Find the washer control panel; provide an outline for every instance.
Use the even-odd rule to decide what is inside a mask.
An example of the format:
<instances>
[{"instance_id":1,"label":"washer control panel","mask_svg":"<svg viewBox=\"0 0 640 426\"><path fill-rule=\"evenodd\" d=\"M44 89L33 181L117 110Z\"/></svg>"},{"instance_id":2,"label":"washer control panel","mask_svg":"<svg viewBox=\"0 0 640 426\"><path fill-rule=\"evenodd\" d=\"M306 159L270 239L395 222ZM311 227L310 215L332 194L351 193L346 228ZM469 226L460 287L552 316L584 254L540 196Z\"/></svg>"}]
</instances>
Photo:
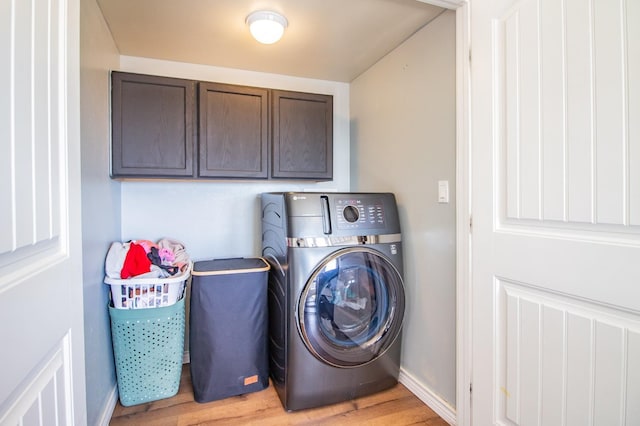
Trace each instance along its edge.
<instances>
[{"instance_id":1,"label":"washer control panel","mask_svg":"<svg viewBox=\"0 0 640 426\"><path fill-rule=\"evenodd\" d=\"M383 200L379 198L354 198L340 197L335 199L336 209L337 225L338 229L381 228L385 227L385 214Z\"/></svg>"}]
</instances>

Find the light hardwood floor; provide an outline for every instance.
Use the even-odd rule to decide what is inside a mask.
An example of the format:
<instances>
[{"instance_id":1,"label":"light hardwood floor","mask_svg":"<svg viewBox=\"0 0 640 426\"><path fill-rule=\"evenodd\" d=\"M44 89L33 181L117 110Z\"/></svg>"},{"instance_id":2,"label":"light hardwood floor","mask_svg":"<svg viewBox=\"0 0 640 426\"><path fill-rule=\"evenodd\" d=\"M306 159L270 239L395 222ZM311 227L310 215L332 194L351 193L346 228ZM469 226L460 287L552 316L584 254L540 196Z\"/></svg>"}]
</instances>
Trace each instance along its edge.
<instances>
[{"instance_id":1,"label":"light hardwood floor","mask_svg":"<svg viewBox=\"0 0 640 426\"><path fill-rule=\"evenodd\" d=\"M184 364L179 391L175 397L129 407L124 407L118 403L114 411L110 425L137 425L172 426L195 425L363 425L422 425L447 426L447 423L401 384L380 393L329 406L289 413L284 410L272 385L262 391L202 404L194 402L189 366Z\"/></svg>"}]
</instances>

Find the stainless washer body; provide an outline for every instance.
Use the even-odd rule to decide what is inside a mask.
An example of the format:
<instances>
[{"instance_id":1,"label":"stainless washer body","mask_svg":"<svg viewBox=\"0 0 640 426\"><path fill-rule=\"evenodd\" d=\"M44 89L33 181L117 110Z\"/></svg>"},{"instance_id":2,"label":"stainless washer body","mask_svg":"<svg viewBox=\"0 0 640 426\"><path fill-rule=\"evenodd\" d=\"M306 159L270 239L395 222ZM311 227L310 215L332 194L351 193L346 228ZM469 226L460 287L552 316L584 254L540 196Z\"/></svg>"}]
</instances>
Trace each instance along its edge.
<instances>
[{"instance_id":1,"label":"stainless washer body","mask_svg":"<svg viewBox=\"0 0 640 426\"><path fill-rule=\"evenodd\" d=\"M291 193L262 193L262 255L271 265L269 284L270 375L285 410L298 410L344 401L383 390L396 385L398 376L401 350L401 333L405 302L401 234L395 197L389 193Z\"/></svg>"}]
</instances>

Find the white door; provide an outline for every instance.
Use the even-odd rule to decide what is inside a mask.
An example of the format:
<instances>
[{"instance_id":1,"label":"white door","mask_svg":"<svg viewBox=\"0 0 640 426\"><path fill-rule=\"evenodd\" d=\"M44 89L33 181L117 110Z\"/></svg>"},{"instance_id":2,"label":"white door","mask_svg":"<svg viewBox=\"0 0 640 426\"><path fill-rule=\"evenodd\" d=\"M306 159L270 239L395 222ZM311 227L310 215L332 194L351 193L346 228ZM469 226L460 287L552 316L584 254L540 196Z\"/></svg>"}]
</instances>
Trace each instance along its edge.
<instances>
[{"instance_id":1,"label":"white door","mask_svg":"<svg viewBox=\"0 0 640 426\"><path fill-rule=\"evenodd\" d=\"M640 0L471 0L472 146L473 169L472 420L474 425L505 424L532 425L640 425Z\"/></svg>"},{"instance_id":2,"label":"white door","mask_svg":"<svg viewBox=\"0 0 640 426\"><path fill-rule=\"evenodd\" d=\"M79 12L77 0L0 0L0 240L0 425L85 424L84 351L80 239L79 70Z\"/></svg>"}]
</instances>

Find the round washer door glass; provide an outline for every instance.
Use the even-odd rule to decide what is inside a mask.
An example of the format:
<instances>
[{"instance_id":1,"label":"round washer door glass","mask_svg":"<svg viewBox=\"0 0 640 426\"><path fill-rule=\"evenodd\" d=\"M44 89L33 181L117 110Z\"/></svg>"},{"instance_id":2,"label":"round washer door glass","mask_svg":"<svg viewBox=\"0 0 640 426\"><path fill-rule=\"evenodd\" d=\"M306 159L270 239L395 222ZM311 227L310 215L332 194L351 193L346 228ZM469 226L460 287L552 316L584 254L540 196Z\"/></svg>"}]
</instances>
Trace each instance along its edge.
<instances>
[{"instance_id":1,"label":"round washer door glass","mask_svg":"<svg viewBox=\"0 0 640 426\"><path fill-rule=\"evenodd\" d=\"M379 252L368 248L353 247L337 251L325 259L314 272L307 283L300 297L298 308L298 326L303 341L309 350L319 359L331 365L342 367L352 367L362 365L372 361L382 355L396 339L401 331L404 313L405 295L401 276L391 262Z\"/></svg>"}]
</instances>

